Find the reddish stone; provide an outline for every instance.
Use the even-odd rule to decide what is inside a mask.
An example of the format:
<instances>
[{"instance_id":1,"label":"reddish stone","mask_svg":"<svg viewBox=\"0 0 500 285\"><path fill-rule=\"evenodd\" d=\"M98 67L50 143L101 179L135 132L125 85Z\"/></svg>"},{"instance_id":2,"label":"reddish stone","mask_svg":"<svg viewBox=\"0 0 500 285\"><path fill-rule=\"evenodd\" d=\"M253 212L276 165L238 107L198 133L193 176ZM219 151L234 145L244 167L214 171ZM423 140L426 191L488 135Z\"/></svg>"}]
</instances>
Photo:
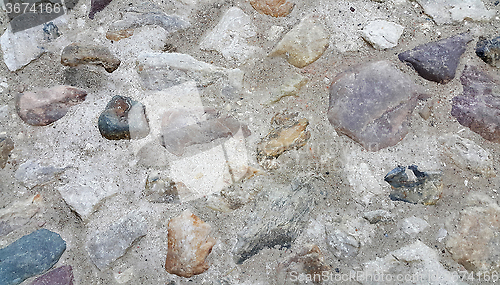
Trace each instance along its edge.
<instances>
[{"instance_id":1,"label":"reddish stone","mask_svg":"<svg viewBox=\"0 0 500 285\"><path fill-rule=\"evenodd\" d=\"M39 277L33 281L30 285L73 285L74 277L73 278L72 266L66 265L53 270Z\"/></svg>"}]
</instances>

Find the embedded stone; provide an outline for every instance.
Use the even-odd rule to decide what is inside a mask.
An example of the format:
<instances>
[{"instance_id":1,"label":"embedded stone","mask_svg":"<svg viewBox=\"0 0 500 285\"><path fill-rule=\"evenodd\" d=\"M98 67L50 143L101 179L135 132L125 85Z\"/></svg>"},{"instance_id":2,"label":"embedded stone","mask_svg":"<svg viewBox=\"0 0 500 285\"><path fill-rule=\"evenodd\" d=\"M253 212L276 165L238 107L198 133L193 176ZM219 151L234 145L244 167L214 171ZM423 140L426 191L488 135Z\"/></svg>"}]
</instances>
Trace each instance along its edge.
<instances>
[{"instance_id":1,"label":"embedded stone","mask_svg":"<svg viewBox=\"0 0 500 285\"><path fill-rule=\"evenodd\" d=\"M301 22L285 35L275 48L271 51L270 56L285 56L288 62L296 67L301 68L306 66L318 60L328 47L329 43L329 37L322 26L316 22L316 20L312 17L306 17Z\"/></svg>"},{"instance_id":2,"label":"embedded stone","mask_svg":"<svg viewBox=\"0 0 500 285\"><path fill-rule=\"evenodd\" d=\"M360 244L358 240L353 236L342 231L331 225L327 225L326 230L326 238L329 248L336 257L345 259L349 258L353 258L358 255Z\"/></svg>"},{"instance_id":3,"label":"embedded stone","mask_svg":"<svg viewBox=\"0 0 500 285\"><path fill-rule=\"evenodd\" d=\"M165 267L166 271L172 274L187 278L203 273L211 266L206 260L216 242L214 238L210 236L211 226L203 221L188 210L186 210L178 216L170 220L168 224L168 249Z\"/></svg>"},{"instance_id":4,"label":"embedded stone","mask_svg":"<svg viewBox=\"0 0 500 285\"><path fill-rule=\"evenodd\" d=\"M9 158L9 156L11 152L14 148L14 143L10 137L4 135L0 135L0 168L2 168L3 169L6 165Z\"/></svg>"},{"instance_id":5,"label":"embedded stone","mask_svg":"<svg viewBox=\"0 0 500 285\"><path fill-rule=\"evenodd\" d=\"M478 41L476 47L476 55L480 57L483 61L495 67L500 68L500 36L489 40L481 36Z\"/></svg>"},{"instance_id":6,"label":"embedded stone","mask_svg":"<svg viewBox=\"0 0 500 285\"><path fill-rule=\"evenodd\" d=\"M102 11L105 7L109 5L112 0L92 0L91 2L91 6L89 14L89 18L92 19L94 19L95 14L98 12Z\"/></svg>"},{"instance_id":7,"label":"embedded stone","mask_svg":"<svg viewBox=\"0 0 500 285\"><path fill-rule=\"evenodd\" d=\"M428 80L443 84L445 84L452 80L455 76L456 70L460 60L461 55L465 52L468 42L472 41L472 36L469 34L462 34L435 42L425 44L418 46L411 50L406 51L398 55L399 59L414 68L420 76Z\"/></svg>"},{"instance_id":8,"label":"embedded stone","mask_svg":"<svg viewBox=\"0 0 500 285\"><path fill-rule=\"evenodd\" d=\"M496 13L494 10L487 10L484 4L481 0L417 0L424 10L424 12L432 18L438 25L460 23L466 19L470 19L474 21L484 21L482 22L490 21Z\"/></svg>"},{"instance_id":9,"label":"embedded stone","mask_svg":"<svg viewBox=\"0 0 500 285\"><path fill-rule=\"evenodd\" d=\"M26 123L35 126L46 126L62 118L68 111L70 107L78 104L84 101L87 95L86 91L82 89L65 85L61 85L50 88L44 88L18 94L16 98L16 110L21 119Z\"/></svg>"},{"instance_id":10,"label":"embedded stone","mask_svg":"<svg viewBox=\"0 0 500 285\"><path fill-rule=\"evenodd\" d=\"M314 244L308 244L303 247L304 248L294 256L289 258L289 260L281 264L279 264L277 270L279 274L282 269L286 268L286 275L295 274L306 274L305 276L310 276L314 283L321 283L321 281L327 281L330 275L328 274L332 267L326 262L323 254L318 245ZM287 276L283 276L283 281L285 277Z\"/></svg>"},{"instance_id":11,"label":"embedded stone","mask_svg":"<svg viewBox=\"0 0 500 285\"><path fill-rule=\"evenodd\" d=\"M157 173L153 173L147 176L144 195L148 201L155 203L176 203L180 202L178 191L174 181L168 178L163 178L161 174Z\"/></svg>"},{"instance_id":12,"label":"embedded stone","mask_svg":"<svg viewBox=\"0 0 500 285\"><path fill-rule=\"evenodd\" d=\"M417 166L413 165L408 167L409 172L405 167L400 166L390 171L383 179L391 185L392 190L389 196L392 201L402 201L415 204L420 203L426 205L433 205L441 198L443 184L442 183L442 172L423 172L419 171Z\"/></svg>"},{"instance_id":13,"label":"embedded stone","mask_svg":"<svg viewBox=\"0 0 500 285\"><path fill-rule=\"evenodd\" d=\"M55 180L57 176L63 173L68 167L59 168L52 166L47 166L43 163L33 160L29 160L19 166L15 173L15 178L25 186L30 189L34 188L36 186L51 182Z\"/></svg>"},{"instance_id":14,"label":"embedded stone","mask_svg":"<svg viewBox=\"0 0 500 285\"><path fill-rule=\"evenodd\" d=\"M398 55L399 59L411 66L416 70L419 75L428 80L440 83L445 84L454 78L459 61L461 56L465 51L468 42L472 41L472 35L465 33L435 42L433 42L418 46L411 50L402 53Z\"/></svg>"},{"instance_id":15,"label":"embedded stone","mask_svg":"<svg viewBox=\"0 0 500 285\"><path fill-rule=\"evenodd\" d=\"M254 9L263 14L275 17L283 17L287 16L291 12L295 5L295 4L286 0L251 0L250 3Z\"/></svg>"},{"instance_id":16,"label":"embedded stone","mask_svg":"<svg viewBox=\"0 0 500 285\"><path fill-rule=\"evenodd\" d=\"M74 67L80 65L86 65L86 64L102 66L108 73L115 71L120 65L121 61L110 52L108 48L95 46L85 46L74 43L67 46L63 49L61 56L61 63L66 66Z\"/></svg>"},{"instance_id":17,"label":"embedded stone","mask_svg":"<svg viewBox=\"0 0 500 285\"><path fill-rule=\"evenodd\" d=\"M147 226L145 218L136 212L133 212L128 215L117 222L100 231L93 232L89 234L86 244L86 249L92 262L96 265L99 270L104 270L117 259L124 255L134 242L147 234Z\"/></svg>"},{"instance_id":18,"label":"embedded stone","mask_svg":"<svg viewBox=\"0 0 500 285\"><path fill-rule=\"evenodd\" d=\"M412 217L405 218L400 224L400 230L405 233L409 235L415 235L423 231L429 227L430 225L423 219L419 218L415 216L410 216Z\"/></svg>"},{"instance_id":19,"label":"embedded stone","mask_svg":"<svg viewBox=\"0 0 500 285\"><path fill-rule=\"evenodd\" d=\"M124 15L122 19L111 24L108 29L106 36L109 40L118 41L122 39L130 37L134 34L134 30L143 26L153 25L161 27L168 33L172 33L190 26L189 22L185 21L181 17L174 15L169 15L159 12L129 12Z\"/></svg>"},{"instance_id":20,"label":"embedded stone","mask_svg":"<svg viewBox=\"0 0 500 285\"><path fill-rule=\"evenodd\" d=\"M149 133L149 126L145 111L145 106L137 101L133 100L130 98L117 95L110 100L105 109L101 114L98 121L99 130L102 136L110 140L133 139L140 139L146 137Z\"/></svg>"},{"instance_id":21,"label":"embedded stone","mask_svg":"<svg viewBox=\"0 0 500 285\"><path fill-rule=\"evenodd\" d=\"M500 102L497 97L500 96L500 90L499 86L500 78L491 76L479 68L474 66L466 66L460 78L463 88L463 94L452 98L452 106L451 115L456 118L459 123L464 126L470 128L473 132L477 133L485 139L493 142L500 143L500 117L498 111L500 107Z\"/></svg>"},{"instance_id":22,"label":"embedded stone","mask_svg":"<svg viewBox=\"0 0 500 285\"><path fill-rule=\"evenodd\" d=\"M395 145L405 137L408 132L409 119L415 107L418 96L423 94L418 86L406 75L394 67L388 61L379 61L357 66L340 74L334 79L330 89L330 100L328 114L328 119L338 133L344 134L360 144L369 151L377 151L383 148Z\"/></svg>"},{"instance_id":23,"label":"embedded stone","mask_svg":"<svg viewBox=\"0 0 500 285\"><path fill-rule=\"evenodd\" d=\"M393 221L393 216L390 212L383 210L377 210L373 211L367 212L363 214L363 218L364 218L370 222L370 224L373 224L381 222L389 222Z\"/></svg>"},{"instance_id":24,"label":"embedded stone","mask_svg":"<svg viewBox=\"0 0 500 285\"><path fill-rule=\"evenodd\" d=\"M40 209L40 205L42 202L42 197L38 194L33 197L28 198L27 200L14 202L9 206L0 210L0 237L4 236L28 223L31 219Z\"/></svg>"},{"instance_id":25,"label":"embedded stone","mask_svg":"<svg viewBox=\"0 0 500 285\"><path fill-rule=\"evenodd\" d=\"M404 27L395 23L383 20L376 20L368 23L368 25L364 27L362 33L362 37L368 42L376 49L386 49L395 47L398 43L398 41L402 34L404 29Z\"/></svg>"},{"instance_id":26,"label":"embedded stone","mask_svg":"<svg viewBox=\"0 0 500 285\"><path fill-rule=\"evenodd\" d=\"M46 229L40 229L28 235L23 236L6 247L0 249L0 284L11 285L16 285L31 277L44 273L57 263L62 254L66 249L66 242L61 238L59 234L50 231Z\"/></svg>"},{"instance_id":27,"label":"embedded stone","mask_svg":"<svg viewBox=\"0 0 500 285\"><path fill-rule=\"evenodd\" d=\"M73 285L74 278L73 276L72 267L68 265L62 266L47 273L35 279L30 285Z\"/></svg>"}]
</instances>

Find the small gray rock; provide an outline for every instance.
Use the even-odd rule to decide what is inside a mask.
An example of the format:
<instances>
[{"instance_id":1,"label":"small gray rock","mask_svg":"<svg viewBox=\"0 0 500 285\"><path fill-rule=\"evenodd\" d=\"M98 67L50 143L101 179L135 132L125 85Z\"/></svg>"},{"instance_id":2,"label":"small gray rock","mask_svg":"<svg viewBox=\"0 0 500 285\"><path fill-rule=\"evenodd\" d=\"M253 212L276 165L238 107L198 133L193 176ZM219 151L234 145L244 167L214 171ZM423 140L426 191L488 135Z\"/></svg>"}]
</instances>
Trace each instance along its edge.
<instances>
[{"instance_id":1,"label":"small gray rock","mask_svg":"<svg viewBox=\"0 0 500 285\"><path fill-rule=\"evenodd\" d=\"M148 201L155 203L179 203L180 201L177 188L174 182L168 178L163 178L160 174L156 173L152 173L147 177L144 195Z\"/></svg>"},{"instance_id":2,"label":"small gray rock","mask_svg":"<svg viewBox=\"0 0 500 285\"><path fill-rule=\"evenodd\" d=\"M104 47L92 46L85 46L74 43L67 46L63 49L61 56L61 62L63 65L73 67L84 64L88 64L101 66L109 73L115 71L119 66L121 62L118 58L113 55L108 49Z\"/></svg>"},{"instance_id":3,"label":"small gray rock","mask_svg":"<svg viewBox=\"0 0 500 285\"><path fill-rule=\"evenodd\" d=\"M28 188L31 189L36 186L41 185L53 181L59 174L63 173L66 168L57 168L53 166L45 166L41 163L33 160L29 160L24 163L20 165L15 174L15 178L22 183Z\"/></svg>"},{"instance_id":4,"label":"small gray rock","mask_svg":"<svg viewBox=\"0 0 500 285\"><path fill-rule=\"evenodd\" d=\"M495 67L500 68L500 36L489 40L483 37L481 37L477 43L476 48L476 55L480 57L483 61Z\"/></svg>"},{"instance_id":5,"label":"small gray rock","mask_svg":"<svg viewBox=\"0 0 500 285\"><path fill-rule=\"evenodd\" d=\"M4 135L0 135L0 168L2 168L2 169L6 166L10 153L14 148L14 143L11 138Z\"/></svg>"},{"instance_id":6,"label":"small gray rock","mask_svg":"<svg viewBox=\"0 0 500 285\"><path fill-rule=\"evenodd\" d=\"M374 224L380 222L389 222L393 221L393 218L391 213L387 211L383 210L374 210L376 211L372 211L364 213L363 218L364 218L370 222L370 224Z\"/></svg>"},{"instance_id":7,"label":"small gray rock","mask_svg":"<svg viewBox=\"0 0 500 285\"><path fill-rule=\"evenodd\" d=\"M326 229L326 233L327 243L330 249L337 258L352 258L357 256L359 250L360 244L355 237L344 232L336 228L332 225L327 225Z\"/></svg>"}]
</instances>

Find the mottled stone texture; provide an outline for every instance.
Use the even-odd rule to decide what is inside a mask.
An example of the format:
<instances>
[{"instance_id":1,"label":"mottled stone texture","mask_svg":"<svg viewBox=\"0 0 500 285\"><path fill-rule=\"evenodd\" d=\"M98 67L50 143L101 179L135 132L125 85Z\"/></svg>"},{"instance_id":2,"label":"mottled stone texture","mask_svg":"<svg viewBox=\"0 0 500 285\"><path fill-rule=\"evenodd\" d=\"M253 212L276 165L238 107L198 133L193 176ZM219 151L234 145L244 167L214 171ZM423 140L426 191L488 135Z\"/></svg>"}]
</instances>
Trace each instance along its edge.
<instances>
[{"instance_id":1,"label":"mottled stone texture","mask_svg":"<svg viewBox=\"0 0 500 285\"><path fill-rule=\"evenodd\" d=\"M30 285L73 285L74 277L73 278L72 266L66 265L53 270L41 276L34 280Z\"/></svg>"},{"instance_id":2,"label":"mottled stone texture","mask_svg":"<svg viewBox=\"0 0 500 285\"><path fill-rule=\"evenodd\" d=\"M101 11L108 5L109 5L112 0L91 0L91 6L89 14L89 18L93 20L96 13Z\"/></svg>"},{"instance_id":3,"label":"mottled stone texture","mask_svg":"<svg viewBox=\"0 0 500 285\"><path fill-rule=\"evenodd\" d=\"M65 250L66 248L66 243L58 234L45 229L41 229L22 237L6 247L0 249L0 284L5 285L16 285L21 283L28 278L45 272L55 265Z\"/></svg>"},{"instance_id":4,"label":"mottled stone texture","mask_svg":"<svg viewBox=\"0 0 500 285\"><path fill-rule=\"evenodd\" d=\"M147 227L145 219L143 216L135 212L133 212L115 223L110 225L106 229L96 232L90 233L86 246L87 251L92 261L100 270L104 270L113 262L120 257L124 255L133 242L139 239L147 233Z\"/></svg>"},{"instance_id":5,"label":"mottled stone texture","mask_svg":"<svg viewBox=\"0 0 500 285\"><path fill-rule=\"evenodd\" d=\"M286 0L250 0L250 3L254 9L263 14L275 17L284 17L288 15L292 10L295 4L290 2Z\"/></svg>"},{"instance_id":6,"label":"mottled stone texture","mask_svg":"<svg viewBox=\"0 0 500 285\"><path fill-rule=\"evenodd\" d=\"M102 66L109 73L115 71L119 66L121 62L118 58L113 55L108 49L104 47L92 46L85 46L74 43L67 46L63 49L61 56L61 63L66 66L74 67L83 64L88 64Z\"/></svg>"},{"instance_id":7,"label":"mottled stone texture","mask_svg":"<svg viewBox=\"0 0 500 285\"><path fill-rule=\"evenodd\" d=\"M422 172L418 170L417 166L414 165L407 167L413 174L415 178L411 179L407 176L406 167L398 167L389 172L383 179L390 184L392 188L390 195L390 199L394 201L402 201L416 204L421 203L427 205L435 204L442 194L442 172Z\"/></svg>"},{"instance_id":8,"label":"mottled stone texture","mask_svg":"<svg viewBox=\"0 0 500 285\"><path fill-rule=\"evenodd\" d=\"M145 106L138 102L128 97L118 96L119 95L113 97L107 105L105 110L101 114L98 121L98 127L102 136L110 140L133 139L138 139L146 137L149 133L149 125L145 113Z\"/></svg>"},{"instance_id":9,"label":"mottled stone texture","mask_svg":"<svg viewBox=\"0 0 500 285\"><path fill-rule=\"evenodd\" d=\"M417 98L421 94L419 86L412 82L409 77L394 67L387 61L379 61L361 65L340 74L334 79L330 89L330 99L328 115L329 120L337 132L347 135L370 151L377 151L383 148L395 145L405 137L408 131L408 120L416 105Z\"/></svg>"},{"instance_id":10,"label":"mottled stone texture","mask_svg":"<svg viewBox=\"0 0 500 285\"><path fill-rule=\"evenodd\" d=\"M40 205L42 202L42 197L38 194L25 200L17 201L2 209L0 209L0 237L4 236L28 223L33 216L40 210Z\"/></svg>"},{"instance_id":11,"label":"mottled stone texture","mask_svg":"<svg viewBox=\"0 0 500 285\"><path fill-rule=\"evenodd\" d=\"M452 99L452 106L451 115L456 118L460 124L469 128L480 135L485 139L493 142L500 143L500 102L499 98L500 94L500 89L498 85L500 81L498 77L494 78L477 67L473 66L466 66L460 79L463 86L463 94Z\"/></svg>"},{"instance_id":12,"label":"mottled stone texture","mask_svg":"<svg viewBox=\"0 0 500 285\"><path fill-rule=\"evenodd\" d=\"M166 271L179 276L188 278L205 272L210 267L209 263L205 260L210 253L212 248L215 244L216 240L209 236L211 229L210 225L204 222L199 218L186 209L181 215L170 220L168 224L168 250L165 267Z\"/></svg>"},{"instance_id":13,"label":"mottled stone texture","mask_svg":"<svg viewBox=\"0 0 500 285\"><path fill-rule=\"evenodd\" d=\"M4 135L0 135L0 168L2 169L6 166L10 153L14 148L14 143L11 138Z\"/></svg>"},{"instance_id":14,"label":"mottled stone texture","mask_svg":"<svg viewBox=\"0 0 500 285\"><path fill-rule=\"evenodd\" d=\"M61 85L50 88L37 89L30 92L19 93L16 98L16 110L21 119L26 123L35 126L45 126L58 120L66 114L69 108L84 101L87 95L85 90L70 86L64 85Z\"/></svg>"},{"instance_id":15,"label":"mottled stone texture","mask_svg":"<svg viewBox=\"0 0 500 285\"><path fill-rule=\"evenodd\" d=\"M485 62L495 67L500 68L500 36L489 40L483 37L481 37L477 43L476 48L476 54Z\"/></svg>"},{"instance_id":16,"label":"mottled stone texture","mask_svg":"<svg viewBox=\"0 0 500 285\"><path fill-rule=\"evenodd\" d=\"M461 34L435 42L425 44L418 46L411 50L399 54L398 56L401 61L405 62L414 68L419 75L428 80L440 83L445 84L452 80L455 76L456 71L461 55L465 52L467 44L473 39L470 34Z\"/></svg>"}]
</instances>

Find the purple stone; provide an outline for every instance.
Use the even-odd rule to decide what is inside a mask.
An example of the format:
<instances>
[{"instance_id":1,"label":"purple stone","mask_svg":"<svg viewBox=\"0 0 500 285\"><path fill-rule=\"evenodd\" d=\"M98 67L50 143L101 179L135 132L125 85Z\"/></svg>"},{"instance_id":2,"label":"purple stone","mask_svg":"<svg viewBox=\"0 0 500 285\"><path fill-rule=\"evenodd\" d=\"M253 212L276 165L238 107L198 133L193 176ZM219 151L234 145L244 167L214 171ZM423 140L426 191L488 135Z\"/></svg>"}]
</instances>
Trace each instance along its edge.
<instances>
[{"instance_id":1,"label":"purple stone","mask_svg":"<svg viewBox=\"0 0 500 285\"><path fill-rule=\"evenodd\" d=\"M73 285L73 281L74 279L72 271L72 266L66 265L53 270L39 277L33 281L30 285Z\"/></svg>"},{"instance_id":2,"label":"purple stone","mask_svg":"<svg viewBox=\"0 0 500 285\"><path fill-rule=\"evenodd\" d=\"M474 66L466 66L460 79L463 86L463 94L459 96L454 97L452 101L452 106L451 115L456 118L460 124L469 128L480 135L485 139L494 142L500 143L500 92L499 83L500 79L494 78L483 71L479 68Z\"/></svg>"},{"instance_id":3,"label":"purple stone","mask_svg":"<svg viewBox=\"0 0 500 285\"><path fill-rule=\"evenodd\" d=\"M455 76L456 71L461 55L465 52L467 43L473 39L470 34L462 34L435 42L432 42L418 46L411 50L406 51L398 55L399 59L414 68L420 76L430 81L439 82L437 83L445 84L452 80Z\"/></svg>"},{"instance_id":4,"label":"purple stone","mask_svg":"<svg viewBox=\"0 0 500 285\"><path fill-rule=\"evenodd\" d=\"M109 5L112 0L92 0L91 3L91 9L89 13L89 18L93 20L96 13L101 11L108 5Z\"/></svg>"}]
</instances>

